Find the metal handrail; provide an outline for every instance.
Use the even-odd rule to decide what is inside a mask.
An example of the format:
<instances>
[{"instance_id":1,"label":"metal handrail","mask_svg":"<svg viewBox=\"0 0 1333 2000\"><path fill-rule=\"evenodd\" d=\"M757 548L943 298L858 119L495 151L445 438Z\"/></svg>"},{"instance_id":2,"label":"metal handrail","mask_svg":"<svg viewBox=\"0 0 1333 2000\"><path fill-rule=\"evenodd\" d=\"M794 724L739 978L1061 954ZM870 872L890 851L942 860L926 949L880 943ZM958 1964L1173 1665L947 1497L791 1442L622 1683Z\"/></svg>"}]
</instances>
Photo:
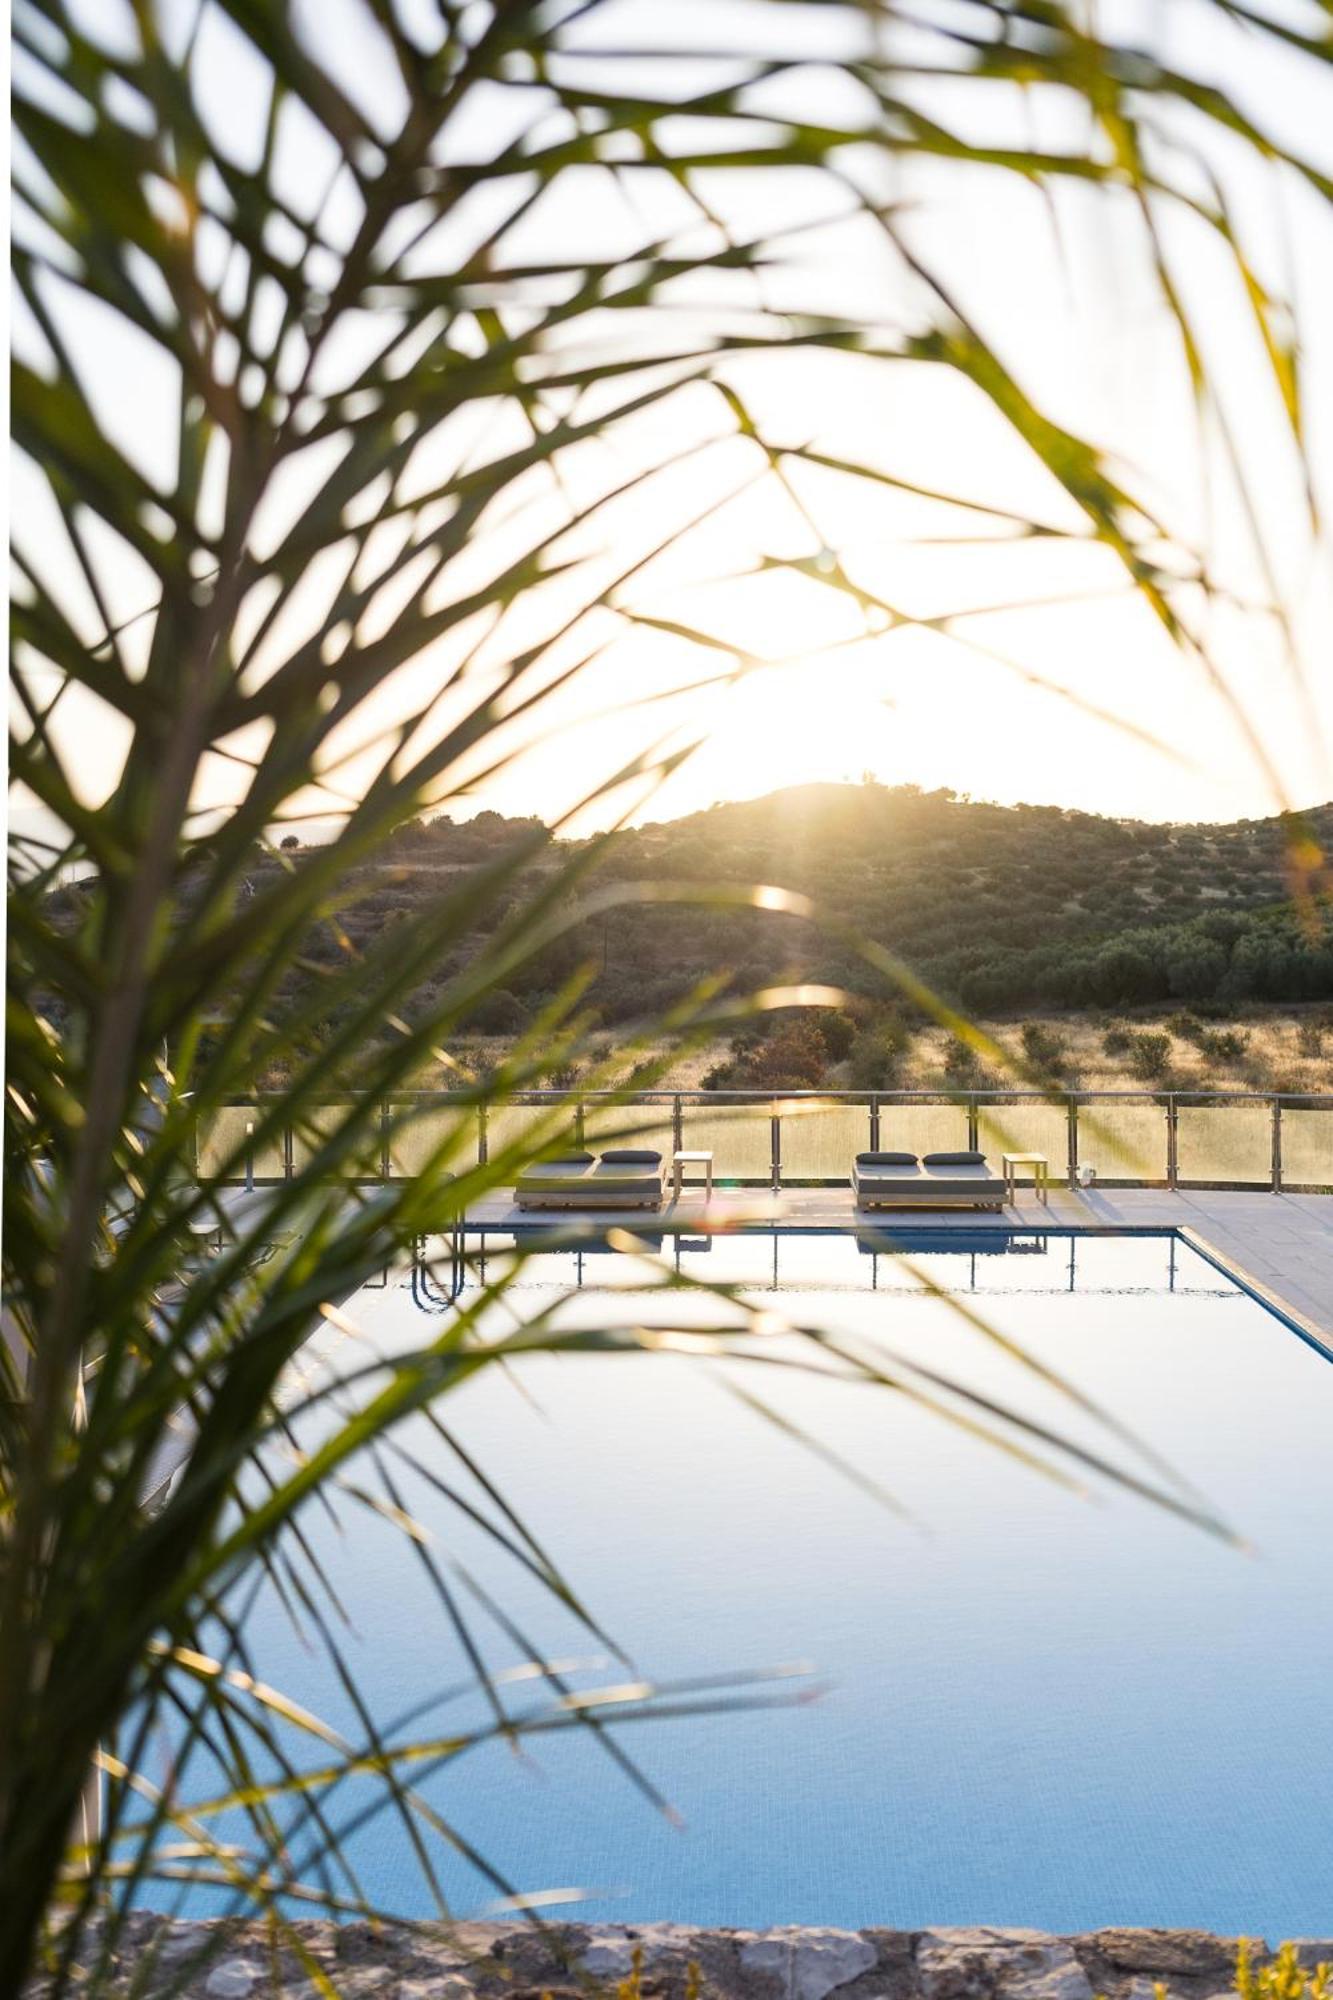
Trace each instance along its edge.
<instances>
[{"instance_id":1,"label":"metal handrail","mask_svg":"<svg viewBox=\"0 0 1333 2000\"><path fill-rule=\"evenodd\" d=\"M726 1091L687 1087L673 1090L605 1089L515 1090L498 1097L486 1090L392 1091L381 1102L395 1104L431 1103L464 1107L599 1102L615 1105L666 1104L679 1100L708 1105L846 1104L867 1106L917 1103L967 1105L971 1102L1025 1102L1058 1106L1073 1102L1191 1103L1282 1104L1333 1110L1333 1094L1310 1092L1246 1092L1215 1089L1188 1091L1159 1089L1148 1086L1133 1090L1095 1091L1071 1088L1025 1089L1016 1087L987 1090L900 1090L856 1091L804 1089L753 1091ZM222 1098L223 1107L236 1109L282 1103L285 1093L276 1091ZM323 1092L309 1100L316 1104L342 1104L353 1100L352 1090Z\"/></svg>"},{"instance_id":2,"label":"metal handrail","mask_svg":"<svg viewBox=\"0 0 1333 2000\"><path fill-rule=\"evenodd\" d=\"M1051 1166L1076 1186L1083 1152L1097 1150L1096 1109L1109 1106L1154 1107L1162 1111L1164 1127L1161 1171L1148 1176L1104 1171L1097 1177L1110 1186L1269 1187L1273 1190L1333 1188L1333 1151L1326 1174L1314 1181L1289 1181L1284 1166L1283 1114L1312 1109L1333 1115L1333 1094L1224 1090L1169 1091L1151 1088L1091 1091L1064 1087L855 1091L810 1089L783 1091L607 1088L582 1089L577 1086L510 1091L497 1100L485 1088L395 1091L378 1103L377 1169L360 1177L370 1182L394 1179L393 1137L397 1122L410 1123L415 1113L453 1109L476 1116L475 1161L488 1162L491 1116L505 1108L568 1108L577 1140L582 1144L588 1107L669 1111L673 1149L683 1145L685 1111L706 1107L719 1116L746 1109L764 1114L770 1124L767 1172L745 1176L719 1171L719 1178L745 1185L843 1185L847 1182L783 1172L782 1124L824 1107L856 1107L866 1111L866 1141L872 1150L881 1143L883 1114L898 1108L949 1106L967 1115L967 1145L977 1146L984 1112L1037 1105L1065 1111L1064 1162ZM1181 1174L1181 1117L1192 1108L1235 1108L1265 1108L1271 1125L1264 1171L1239 1181ZM282 1109L282 1091L228 1098L226 1105L266 1115L281 1133L281 1173L256 1176L252 1144L233 1146L229 1155L249 1182L292 1178L298 1125L271 1117ZM347 1103L350 1092L330 1092L313 1101L320 1104ZM218 1178L241 1179L239 1171ZM1090 1114L1081 1126L1080 1109Z\"/></svg>"}]
</instances>

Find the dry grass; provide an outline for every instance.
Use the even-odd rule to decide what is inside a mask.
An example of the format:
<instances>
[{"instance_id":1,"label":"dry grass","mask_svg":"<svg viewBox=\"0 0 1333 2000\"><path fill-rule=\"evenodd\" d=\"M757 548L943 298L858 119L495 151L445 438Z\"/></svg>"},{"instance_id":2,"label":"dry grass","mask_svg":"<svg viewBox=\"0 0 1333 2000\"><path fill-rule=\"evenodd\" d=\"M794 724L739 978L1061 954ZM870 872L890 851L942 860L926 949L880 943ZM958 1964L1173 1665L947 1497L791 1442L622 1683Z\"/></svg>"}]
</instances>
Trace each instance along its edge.
<instances>
[{"instance_id":1,"label":"dry grass","mask_svg":"<svg viewBox=\"0 0 1333 2000\"><path fill-rule=\"evenodd\" d=\"M1241 1056L1221 1059L1170 1027L1184 1011L1180 1006L1122 1013L1034 1014L976 1024L1018 1064L1023 1060L1022 1028L1035 1023L1065 1046L1064 1064L1051 1078L1085 1090L1137 1090L1172 1087L1182 1090L1246 1090L1333 1094L1333 1010L1322 1003L1304 1007L1244 1007L1227 1017L1199 1022L1212 1035L1234 1031L1245 1039ZM945 1069L952 1037L932 1025L913 1033L895 1089L930 1091L960 1086ZM1165 1032L1170 1038L1169 1069L1159 1081L1135 1073L1131 1052L1108 1054L1102 1044L1112 1025L1126 1027L1133 1036ZM720 1042L682 1058L667 1072L662 1088L688 1090L701 1088L704 1074L727 1055L727 1044ZM977 1089L1004 1087L1013 1081L1014 1072L987 1071L984 1064L973 1082ZM840 1070L829 1072L829 1087L839 1087ZM1320 1031L1320 1052L1312 1053L1313 1031Z\"/></svg>"},{"instance_id":2,"label":"dry grass","mask_svg":"<svg viewBox=\"0 0 1333 2000\"><path fill-rule=\"evenodd\" d=\"M1182 1009L1161 1009L1129 1014L1036 1015L978 1025L1018 1063L1023 1057L1022 1028L1031 1021L1064 1043L1068 1057L1053 1075L1084 1090L1115 1090L1151 1088L1151 1081L1134 1071L1131 1052L1107 1054L1103 1040L1111 1025L1127 1027L1132 1036L1166 1032L1171 1044L1169 1067L1159 1083L1186 1091L1213 1089L1328 1093L1333 1090L1333 1026L1324 1027L1320 1054L1306 1053L1310 1025L1318 1026L1328 1009L1318 1006L1306 1008L1247 1008L1228 1018L1201 1023L1204 1029L1215 1034L1231 1030L1244 1038L1244 1052L1236 1058L1218 1058L1170 1027ZM933 1089L947 1084L945 1065L951 1037L932 1027L914 1037L900 1088ZM995 1085L1009 1080L997 1075Z\"/></svg>"}]
</instances>

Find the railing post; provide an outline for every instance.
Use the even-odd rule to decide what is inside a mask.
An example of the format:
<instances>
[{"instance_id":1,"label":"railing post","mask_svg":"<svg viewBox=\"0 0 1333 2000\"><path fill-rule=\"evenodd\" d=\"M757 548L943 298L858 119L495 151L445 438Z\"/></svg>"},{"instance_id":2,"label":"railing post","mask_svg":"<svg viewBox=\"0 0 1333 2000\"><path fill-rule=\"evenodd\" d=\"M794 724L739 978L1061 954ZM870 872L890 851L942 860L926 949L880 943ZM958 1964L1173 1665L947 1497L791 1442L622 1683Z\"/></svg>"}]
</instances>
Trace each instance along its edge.
<instances>
[{"instance_id":1,"label":"railing post","mask_svg":"<svg viewBox=\"0 0 1333 2000\"><path fill-rule=\"evenodd\" d=\"M290 1182L294 1175L294 1141L292 1125L290 1121L284 1126L283 1135L283 1172L284 1180Z\"/></svg>"},{"instance_id":2,"label":"railing post","mask_svg":"<svg viewBox=\"0 0 1333 2000\"><path fill-rule=\"evenodd\" d=\"M781 1117L774 1110L771 1116L771 1184L773 1192L778 1193L781 1187Z\"/></svg>"},{"instance_id":3,"label":"railing post","mask_svg":"<svg viewBox=\"0 0 1333 2000\"><path fill-rule=\"evenodd\" d=\"M683 1109L681 1096L678 1092L673 1098L672 1105L672 1117L673 1151L683 1150Z\"/></svg>"},{"instance_id":4,"label":"railing post","mask_svg":"<svg viewBox=\"0 0 1333 2000\"><path fill-rule=\"evenodd\" d=\"M380 1179L387 1182L391 1177L390 1132L391 1120L391 1107L388 1099L381 1101L380 1112Z\"/></svg>"},{"instance_id":5,"label":"railing post","mask_svg":"<svg viewBox=\"0 0 1333 2000\"><path fill-rule=\"evenodd\" d=\"M979 1150L979 1108L975 1094L969 1094L967 1107L968 1129L968 1149L974 1151Z\"/></svg>"},{"instance_id":6,"label":"railing post","mask_svg":"<svg viewBox=\"0 0 1333 2000\"><path fill-rule=\"evenodd\" d=\"M1174 1190L1178 1184L1178 1105L1176 1096L1174 1092L1168 1094L1167 1107L1167 1188Z\"/></svg>"},{"instance_id":7,"label":"railing post","mask_svg":"<svg viewBox=\"0 0 1333 2000\"><path fill-rule=\"evenodd\" d=\"M574 1128L574 1141L576 1149L583 1149L585 1142L585 1104L581 1099L576 1102Z\"/></svg>"},{"instance_id":8,"label":"railing post","mask_svg":"<svg viewBox=\"0 0 1333 2000\"><path fill-rule=\"evenodd\" d=\"M1280 1193L1282 1188L1282 1124L1281 1099L1275 1096L1272 1107L1272 1146L1271 1155L1272 1177L1272 1191Z\"/></svg>"},{"instance_id":9,"label":"railing post","mask_svg":"<svg viewBox=\"0 0 1333 2000\"><path fill-rule=\"evenodd\" d=\"M478 1104L478 1165L483 1166L487 1163L488 1151L487 1104L483 1101Z\"/></svg>"},{"instance_id":10,"label":"railing post","mask_svg":"<svg viewBox=\"0 0 1333 2000\"><path fill-rule=\"evenodd\" d=\"M245 1159L244 1184L247 1192L253 1192L255 1184L254 1167L253 1138L255 1127L254 1119L246 1123L246 1133L247 1145Z\"/></svg>"},{"instance_id":11,"label":"railing post","mask_svg":"<svg viewBox=\"0 0 1333 2000\"><path fill-rule=\"evenodd\" d=\"M872 1095L870 1102L869 1145L872 1151L880 1151L880 1102L877 1095Z\"/></svg>"},{"instance_id":12,"label":"railing post","mask_svg":"<svg viewBox=\"0 0 1333 2000\"><path fill-rule=\"evenodd\" d=\"M1067 1099L1067 1174L1069 1189L1074 1190L1078 1184L1079 1162L1078 1102L1075 1093L1069 1092Z\"/></svg>"}]
</instances>

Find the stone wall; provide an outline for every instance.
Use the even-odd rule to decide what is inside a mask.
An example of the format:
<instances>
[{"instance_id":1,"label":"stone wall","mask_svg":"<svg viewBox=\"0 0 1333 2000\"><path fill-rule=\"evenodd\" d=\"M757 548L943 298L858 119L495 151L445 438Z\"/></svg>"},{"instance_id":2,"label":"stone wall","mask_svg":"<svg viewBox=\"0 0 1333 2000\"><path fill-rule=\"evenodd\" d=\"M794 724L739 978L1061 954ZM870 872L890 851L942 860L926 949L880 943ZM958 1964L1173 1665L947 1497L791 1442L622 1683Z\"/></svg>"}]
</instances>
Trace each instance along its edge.
<instances>
[{"instance_id":1,"label":"stone wall","mask_svg":"<svg viewBox=\"0 0 1333 2000\"><path fill-rule=\"evenodd\" d=\"M1153 2000L1154 1982L1164 1982L1174 2000L1213 2000L1231 1994L1238 1940L1200 1932L1119 1928L1062 1938L1026 1929L977 1928L924 1930L789 1928L762 1932L706 1930L663 1924L621 1928L563 1925L537 1929L521 1923L379 1927L304 1921L291 1927L298 1942L275 1949L262 1923L176 1923L145 1913L127 1919L116 1945L112 1991L190 1996L190 2000L307 2000L323 1989L316 1968L345 2000L542 2000L586 2000L630 1975L639 1948L643 2000L775 2000L1010 2000ZM1333 1938L1295 1941L1304 1966L1333 1961ZM1270 1956L1267 1944L1257 1943L1256 1962ZM83 1957L90 1963L98 1951L93 1937Z\"/></svg>"}]
</instances>

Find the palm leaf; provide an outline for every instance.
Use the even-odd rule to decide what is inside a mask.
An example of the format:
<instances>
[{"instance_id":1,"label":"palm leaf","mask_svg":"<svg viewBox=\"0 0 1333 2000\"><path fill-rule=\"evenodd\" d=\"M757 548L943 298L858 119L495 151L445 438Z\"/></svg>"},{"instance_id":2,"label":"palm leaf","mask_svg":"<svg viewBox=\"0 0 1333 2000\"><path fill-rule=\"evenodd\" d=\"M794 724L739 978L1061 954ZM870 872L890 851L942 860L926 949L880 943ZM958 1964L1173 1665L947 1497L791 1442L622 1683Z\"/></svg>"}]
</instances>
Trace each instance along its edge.
<instances>
[{"instance_id":1,"label":"palm leaf","mask_svg":"<svg viewBox=\"0 0 1333 2000\"><path fill-rule=\"evenodd\" d=\"M884 487L983 532L1105 550L1173 643L1214 678L1280 800L1283 774L1204 643L1224 583L1102 442L1069 429L939 274L907 205L883 197L889 173L985 174L1132 206L1204 412L1225 422L1233 389L1211 375L1197 310L1162 249L1161 216L1186 215L1230 258L1317 529L1301 330L1215 159L1215 138L1322 205L1328 179L1209 76L1090 29L1080 6L818 1L805 34L778 0L750 10L699 85L677 46L621 47L619 10L599 3L439 10L432 36L377 0L356 9L356 45L375 90L283 0L209 0L188 16L136 4L123 35L52 0L17 8L15 437L42 516L16 522L11 781L42 827L15 835L11 873L0 1562L0 1985L18 1988L62 1896L79 1915L55 1945L56 1990L71 1983L84 1919L104 1904L103 1977L123 1911L145 1881L212 1881L291 1941L286 1899L364 1909L330 1800L346 1775L371 1772L429 1879L426 1838L467 1847L403 1776L486 1737L390 1740L339 1652L336 1602L301 1526L306 1501L334 1504L340 1479L410 1533L393 1427L412 1410L477 1474L435 1405L474 1374L542 1349L631 1353L668 1345L664 1328L570 1329L528 1312L505 1338L485 1331L523 1261L459 1306L432 1345L304 1396L288 1371L315 1324L557 1136L562 1112L473 1165L450 1132L426 1143L416 1176L363 1187L365 1164L417 1138L409 1090L491 991L621 893L598 882L599 842L549 855L538 836L438 895L415 933L355 946L350 914L393 830L506 774L627 631L667 627L703 684L718 644L693 618L653 610L653 566L745 492L774 490L824 553L795 472ZM778 356L786 368L941 368L982 395L1050 479L1046 514L946 490L761 422L755 368ZM922 1371L835 1350L806 1327L810 1361L901 1394L1066 1484L1076 1464L1217 1527L1186 1495ZM312 1774L293 1744L320 1729L245 1657L246 1594L264 1584L329 1654L362 1731ZM548 1707L517 1711L473 1648L501 1737L584 1727L651 1792L606 1726L730 1698L722 1687L584 1698L547 1662ZM1067 150L977 142L931 93L942 78L978 105L1073 92L1094 138ZM903 280L876 316L825 310L814 250L826 221L863 228ZM588 1054L587 977L576 968L497 1077L468 1084L470 1111L537 1080L543 1058ZM233 1213L198 1171L198 1144L246 1104L222 1170L295 1130L302 1153L266 1201ZM646 700L638 752L585 780L577 806L610 824L680 765ZM533 1532L483 1477L474 1510L519 1567L600 1632ZM740 994L708 981L641 1043L690 1042L754 1011L827 993ZM166 458L147 452L100 340L111 327L172 402ZM528 1659L541 1657L501 1605L431 1551L429 1579L464 1643L478 1612ZM1272 43L1315 75L1331 43L1234 0L1211 0L1218 28ZM159 1729L224 1773L216 1799L182 1797L191 1758L154 1788L138 1764ZM96 1755L109 1773L102 1842L70 1854L69 1827ZM845 940L958 1033L981 1039L882 946ZM625 205L618 248L578 220L577 193L591 175ZM910 623L835 552L816 577L894 623ZM217 90L239 63L261 105L248 154ZM332 818L333 837L288 866L271 849L276 829ZM717 908L809 906L746 886L691 891ZM761 189L772 226L734 223L727 188ZM631 1035L591 1076L614 1088L641 1051ZM783 220L796 181L824 203L815 220ZM281 1456L308 1421L328 1427L297 1465ZM282 1842L301 1832L311 1880L297 1880ZM513 911L477 945L476 918L502 902ZM489 145L475 115L482 92L498 113ZM824 103L816 75L832 67L847 88ZM669 190L677 223L636 206ZM923 622L958 636L965 610Z\"/></svg>"}]
</instances>

